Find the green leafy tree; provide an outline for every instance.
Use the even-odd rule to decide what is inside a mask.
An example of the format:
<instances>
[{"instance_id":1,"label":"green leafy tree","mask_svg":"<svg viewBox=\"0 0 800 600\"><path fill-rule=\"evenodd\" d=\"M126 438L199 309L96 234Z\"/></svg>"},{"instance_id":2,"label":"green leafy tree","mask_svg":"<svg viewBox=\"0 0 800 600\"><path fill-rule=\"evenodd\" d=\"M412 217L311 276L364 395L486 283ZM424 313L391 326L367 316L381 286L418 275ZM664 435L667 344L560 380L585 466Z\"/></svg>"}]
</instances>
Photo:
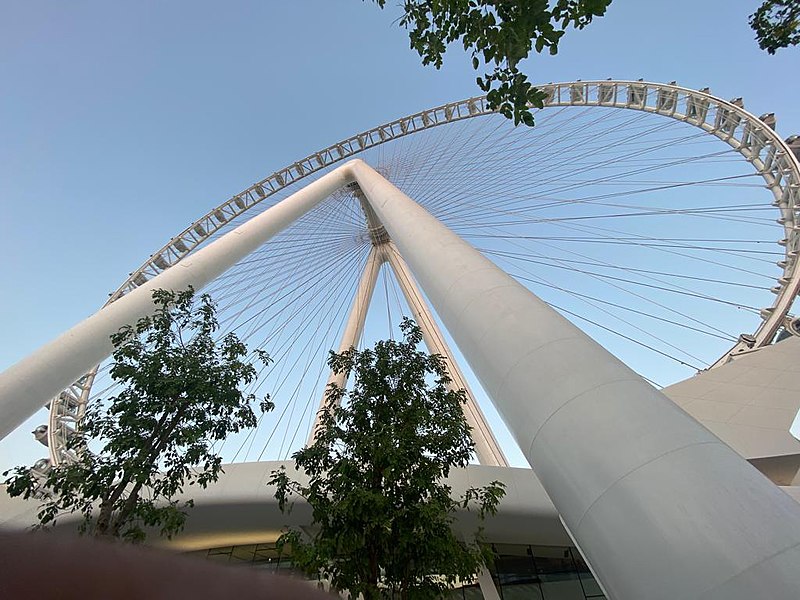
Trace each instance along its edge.
<instances>
[{"instance_id":1,"label":"green leafy tree","mask_svg":"<svg viewBox=\"0 0 800 600\"><path fill-rule=\"evenodd\" d=\"M255 426L254 397L240 390L257 376L254 365L244 360L248 348L232 333L215 342L214 333L218 328L214 305L206 294L195 303L191 288L185 292L153 291L156 313L122 329L111 338L115 348L110 375L124 387L115 397L91 404L80 424L80 429L67 443L76 460L50 469L42 478L26 467L17 467L7 482L9 495L42 498L38 526L54 524L60 515L77 512L83 515L81 531L96 536L119 537L132 541L143 541L146 527L154 527L168 537L182 529L191 500L176 500L187 484L205 487L219 478L222 458L213 452L212 444L239 430ZM266 396L260 404L263 411L271 410L273 405ZM98 453L89 449L90 442L100 446ZM269 361L267 354L258 352L261 361Z\"/></svg>"},{"instance_id":2,"label":"green leafy tree","mask_svg":"<svg viewBox=\"0 0 800 600\"><path fill-rule=\"evenodd\" d=\"M767 0L750 16L750 25L755 32L760 48L771 54L775 54L776 50L800 43L800 0Z\"/></svg>"},{"instance_id":3,"label":"green leafy tree","mask_svg":"<svg viewBox=\"0 0 800 600\"><path fill-rule=\"evenodd\" d=\"M311 575L330 580L333 586L369 600L389 594L403 598L437 598L458 579L470 579L490 557L479 532L471 540L460 540L451 527L458 507L476 509L481 520L494 513L504 493L504 485L496 481L483 488L471 488L457 501L445 481L452 467L466 467L475 447L463 413L466 393L449 389L450 380L442 357L418 351L422 333L408 318L403 323L404 341L379 341L373 349L330 354L329 365L334 372L348 374L354 381L349 392L332 383L327 390L320 428L312 445L293 454L296 465L308 478L308 483L295 482L284 469L273 472L270 484L278 486L275 495L282 511L289 510L292 495L303 497L314 511L311 539L292 529L282 535L278 544L289 547L295 564Z\"/></svg>"},{"instance_id":4,"label":"green leafy tree","mask_svg":"<svg viewBox=\"0 0 800 600\"><path fill-rule=\"evenodd\" d=\"M584 29L596 17L603 16L612 0L404 0L400 25L409 30L410 46L420 55L423 64L441 68L448 45L459 42L470 55L474 70L489 69L489 73L477 78L477 84L486 93L489 107L518 123L534 126L532 107L542 108L546 93L531 84L519 67L520 62L529 57L532 51L556 55L560 41L568 28ZM387 0L373 0L382 9Z\"/></svg>"}]
</instances>

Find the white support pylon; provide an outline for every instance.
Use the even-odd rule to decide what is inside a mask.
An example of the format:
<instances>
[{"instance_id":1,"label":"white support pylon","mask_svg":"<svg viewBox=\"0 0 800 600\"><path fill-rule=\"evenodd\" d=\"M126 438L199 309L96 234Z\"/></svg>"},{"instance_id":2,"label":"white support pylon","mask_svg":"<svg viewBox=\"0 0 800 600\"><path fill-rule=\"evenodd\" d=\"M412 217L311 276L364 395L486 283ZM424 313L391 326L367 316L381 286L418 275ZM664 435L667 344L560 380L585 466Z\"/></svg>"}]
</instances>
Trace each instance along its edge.
<instances>
[{"instance_id":1,"label":"white support pylon","mask_svg":"<svg viewBox=\"0 0 800 600\"><path fill-rule=\"evenodd\" d=\"M451 378L450 388L457 390L462 389L466 392L467 402L464 407L465 418L472 430L472 436L476 446L476 454L481 464L495 466L508 466L507 461L488 425L474 395L456 362L436 322L430 309L425 302L405 262L396 247L391 241L385 229L356 183L349 185L361 205L374 246L381 248L383 260L389 263L414 318L421 330L424 342L430 354L440 354L444 359Z\"/></svg>"},{"instance_id":2,"label":"white support pylon","mask_svg":"<svg viewBox=\"0 0 800 600\"><path fill-rule=\"evenodd\" d=\"M366 317L381 266L385 260L383 252L377 246L372 246L363 271L340 342L338 353L342 353L352 348L357 348L363 332ZM331 372L324 392L306 445L312 445L320 426L320 416L326 401L325 397L328 388L332 383L343 389L347 382L347 378L345 374Z\"/></svg>"},{"instance_id":3,"label":"white support pylon","mask_svg":"<svg viewBox=\"0 0 800 600\"><path fill-rule=\"evenodd\" d=\"M125 325L132 324L154 310L151 291L158 289L181 291L191 286L197 291L319 204L332 193L350 182L348 167L342 166L325 175L206 246L114 302L106 306L55 339L32 353L0 374L0 440L58 394L111 354L114 349L109 337Z\"/></svg>"},{"instance_id":4,"label":"white support pylon","mask_svg":"<svg viewBox=\"0 0 800 600\"><path fill-rule=\"evenodd\" d=\"M720 440L606 350L530 292L362 161L347 163L361 189L519 444L560 514L565 525L613 600L751 600L755 598L798 600L800 590L800 506Z\"/></svg>"},{"instance_id":5,"label":"white support pylon","mask_svg":"<svg viewBox=\"0 0 800 600\"><path fill-rule=\"evenodd\" d=\"M484 415L477 403L474 395L456 362L431 312L419 290L408 267L394 244L390 240L381 246L415 320L421 330L424 342L430 354L439 354L444 358L448 372L451 378L451 389L463 389L466 393L467 401L463 408L466 419L472 430L471 434L475 444L475 450L480 464L495 466L508 466L508 463L497 441L487 423Z\"/></svg>"},{"instance_id":6,"label":"white support pylon","mask_svg":"<svg viewBox=\"0 0 800 600\"><path fill-rule=\"evenodd\" d=\"M153 309L150 293L156 287L178 290L192 284L197 290L346 183L357 182L532 465L569 531L613 600L749 600L756 598L795 600L800 597L800 509L796 502L657 390L429 214L359 159L331 172L99 312L0 374L0 437L111 352L110 335Z\"/></svg>"}]
</instances>

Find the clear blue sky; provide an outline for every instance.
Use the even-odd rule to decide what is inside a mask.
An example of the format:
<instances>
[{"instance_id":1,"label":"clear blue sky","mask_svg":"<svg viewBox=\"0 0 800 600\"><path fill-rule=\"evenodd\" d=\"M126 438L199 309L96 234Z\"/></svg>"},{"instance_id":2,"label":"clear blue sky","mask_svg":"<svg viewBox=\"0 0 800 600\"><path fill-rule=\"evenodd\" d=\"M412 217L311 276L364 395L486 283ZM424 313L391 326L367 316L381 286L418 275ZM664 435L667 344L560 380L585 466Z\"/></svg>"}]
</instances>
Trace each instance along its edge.
<instances>
[{"instance_id":1,"label":"clear blue sky","mask_svg":"<svg viewBox=\"0 0 800 600\"><path fill-rule=\"evenodd\" d=\"M380 11L372 3L353 0L138 2L64 1L0 2L0 257L1 370L100 307L109 293L154 250L204 212L275 169L360 130L421 109L478 93L467 56L454 47L441 71L422 67L396 22L397 8ZM615 0L607 15L582 32L569 32L557 57L535 57L526 66L534 82L603 78L676 81L688 87L705 87L725 98L742 96L753 113L775 112L783 136L800 132L798 66L799 48L768 55L758 49L746 19L760 2ZM0 445L0 469L46 455L33 441L29 431L45 418L43 412Z\"/></svg>"}]
</instances>

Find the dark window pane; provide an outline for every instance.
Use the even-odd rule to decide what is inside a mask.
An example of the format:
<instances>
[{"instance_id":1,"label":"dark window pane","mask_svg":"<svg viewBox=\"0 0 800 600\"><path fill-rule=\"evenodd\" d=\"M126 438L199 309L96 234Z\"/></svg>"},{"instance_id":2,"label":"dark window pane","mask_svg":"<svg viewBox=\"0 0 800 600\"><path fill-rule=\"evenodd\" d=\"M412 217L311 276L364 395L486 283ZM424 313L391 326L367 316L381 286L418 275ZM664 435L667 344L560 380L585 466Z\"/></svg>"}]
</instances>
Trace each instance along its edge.
<instances>
[{"instance_id":1,"label":"dark window pane","mask_svg":"<svg viewBox=\"0 0 800 600\"><path fill-rule=\"evenodd\" d=\"M252 562L254 557L256 546L254 545L244 545L242 546L235 546L232 551L231 560L235 562L236 561L247 562Z\"/></svg>"},{"instance_id":2,"label":"dark window pane","mask_svg":"<svg viewBox=\"0 0 800 600\"><path fill-rule=\"evenodd\" d=\"M519 580L531 580L536 579L536 570L531 556L502 556L495 559L495 567L499 581L502 583L511 582Z\"/></svg>"},{"instance_id":3,"label":"dark window pane","mask_svg":"<svg viewBox=\"0 0 800 600\"><path fill-rule=\"evenodd\" d=\"M254 558L254 562L274 561L279 558L279 554L274 545L261 544L256 547Z\"/></svg>"},{"instance_id":4,"label":"dark window pane","mask_svg":"<svg viewBox=\"0 0 800 600\"><path fill-rule=\"evenodd\" d=\"M464 600L483 600L483 596L478 585L473 585L469 586L465 586L463 589L464 595Z\"/></svg>"},{"instance_id":5,"label":"dark window pane","mask_svg":"<svg viewBox=\"0 0 800 600\"><path fill-rule=\"evenodd\" d=\"M211 561L218 562L228 563L230 560L230 553L219 553L215 554L208 554L207 559Z\"/></svg>"},{"instance_id":6,"label":"dark window pane","mask_svg":"<svg viewBox=\"0 0 800 600\"><path fill-rule=\"evenodd\" d=\"M604 597L601 589L594 578L590 575L582 575L581 580L586 596L594 598L595 597L601 598Z\"/></svg>"},{"instance_id":7,"label":"dark window pane","mask_svg":"<svg viewBox=\"0 0 800 600\"><path fill-rule=\"evenodd\" d=\"M575 566L579 573L584 574L590 574L590 571L586 562L580 553L576 548L570 548L571 554L575 563Z\"/></svg>"},{"instance_id":8,"label":"dark window pane","mask_svg":"<svg viewBox=\"0 0 800 600\"><path fill-rule=\"evenodd\" d=\"M286 557L282 557L276 564L276 569L281 570L291 570L293 567L292 563L290 559Z\"/></svg>"},{"instance_id":9,"label":"dark window pane","mask_svg":"<svg viewBox=\"0 0 800 600\"><path fill-rule=\"evenodd\" d=\"M517 544L494 544L492 547L496 554L507 556L525 556L530 554L529 547L530 546Z\"/></svg>"},{"instance_id":10,"label":"dark window pane","mask_svg":"<svg viewBox=\"0 0 800 600\"><path fill-rule=\"evenodd\" d=\"M579 581L575 578L571 579L565 578L561 580L555 580L543 581L541 585L544 597L544 600L584 600L585 597Z\"/></svg>"},{"instance_id":11,"label":"dark window pane","mask_svg":"<svg viewBox=\"0 0 800 600\"><path fill-rule=\"evenodd\" d=\"M541 590L538 583L520 583L509 585L502 585L502 600L543 600L544 598Z\"/></svg>"},{"instance_id":12,"label":"dark window pane","mask_svg":"<svg viewBox=\"0 0 800 600\"><path fill-rule=\"evenodd\" d=\"M447 600L464 600L464 593L463 588L459 588L448 590L442 596Z\"/></svg>"},{"instance_id":13,"label":"dark window pane","mask_svg":"<svg viewBox=\"0 0 800 600\"><path fill-rule=\"evenodd\" d=\"M537 569L539 573L553 573L574 572L575 568L569 548L559 547L533 546L532 549Z\"/></svg>"}]
</instances>

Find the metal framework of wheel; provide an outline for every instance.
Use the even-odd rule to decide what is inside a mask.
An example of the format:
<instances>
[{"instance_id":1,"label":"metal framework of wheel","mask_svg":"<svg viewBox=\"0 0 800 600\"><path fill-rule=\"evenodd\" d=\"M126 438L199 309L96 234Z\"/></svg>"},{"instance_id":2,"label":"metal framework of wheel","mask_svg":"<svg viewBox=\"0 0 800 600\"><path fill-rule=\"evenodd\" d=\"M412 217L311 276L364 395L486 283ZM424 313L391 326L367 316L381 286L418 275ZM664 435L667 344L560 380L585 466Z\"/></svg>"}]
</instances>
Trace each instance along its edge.
<instances>
[{"instance_id":1,"label":"metal framework of wheel","mask_svg":"<svg viewBox=\"0 0 800 600\"><path fill-rule=\"evenodd\" d=\"M728 101L712 96L707 90L695 91L672 84L659 84L640 81L577 81L541 86L547 94L545 107L590 107L599 106L648 112L693 125L725 142L749 162L771 190L785 237L779 242L785 249L785 256L778 264L784 271L773 291L776 297L773 304L761 310L761 322L754 332L742 334L736 344L711 366L721 365L738 355L770 344L781 327L793 333L797 330L788 312L800 286L797 256L800 249L800 227L796 212L800 203L800 166L792 148L774 131L768 115L759 119L745 110L740 99ZM341 161L357 156L364 151L395 139L452 123L491 114L484 97L478 97L448 104L398 119L355 135L280 169L214 208L168 242L127 278L108 300L108 305L180 262L217 232L238 217L288 186ZM46 438L52 465L69 459L65 449L66 439L83 415L97 371L95 367L50 402L50 417Z\"/></svg>"},{"instance_id":2,"label":"metal framework of wheel","mask_svg":"<svg viewBox=\"0 0 800 600\"><path fill-rule=\"evenodd\" d=\"M557 166L536 165L532 174L563 186L534 193L525 178L532 163L515 162L529 148L486 136L458 140L459 148L478 157L460 166L436 163L426 146L418 164L397 162L374 167L357 157L331 169L334 163L391 140L444 125L490 113L480 98L437 108L370 130L273 174L196 221L136 271L104 308L0 374L0 433L6 433L70 381L79 380L51 403L53 463L70 459L62 444L84 411L92 384L105 367L89 369L111 353L110 335L153 310L153 289L205 288L227 299L226 327L243 329L249 337L266 328L300 322L280 342L292 350L303 344L294 361L283 361L280 370L293 373L299 359L323 352L332 328L331 317L354 282L340 262L345 255L361 274L339 348L352 346L361 334L381 263L392 270L430 350L446 354L456 386L466 387L442 332L450 335L510 431L556 511L564 529L591 566L608 597L633 600L655 593L660 598L796 598L800 592L800 509L797 502L617 356L564 316L585 317L538 296L515 274L486 256L504 254L490 244L484 248L469 243L468 227L529 226L574 219L543 217L537 210L551 206L636 209L633 213L583 215L580 219L654 215L711 217L716 230L722 230L717 210L774 210L761 204L682 209L603 202L610 194L563 199L551 194L610 178L581 179L576 159L561 149L557 158L571 168L565 181ZM606 81L547 85L548 107L627 108L699 127L691 137L656 139L656 145L643 150L638 130L627 137L634 151L617 159L601 157L589 170L624 161L638 165L624 175L663 168L646 153L655 148L675 149L678 141L717 138L755 167L755 173L681 181L635 181L636 187L609 196L640 194L655 189L726 183L745 177L762 177L773 197L783 235L782 277L772 291L777 299L765 310L724 299L675 287L659 288L750 311L760 319L752 334L744 334L711 368L768 345L781 328L790 334L797 330L787 316L798 288L796 213L800 181L795 138L783 143L772 130L768 118L756 119L736 100L729 102L672 85ZM480 460L503 465L504 459L477 406L468 395L465 415L471 422ZM613 232L607 240L642 247L647 240L682 242L677 248L710 249L690 245L694 238L619 237L615 229L575 226L584 233ZM235 224L231 221L268 197L322 169L320 176L303 181L285 198ZM301 276L318 282L321 267L327 274L312 294L295 282L299 263L311 264ZM275 313L271 284L281 290L286 282L296 287ZM434 173L412 184L402 172L407 164ZM736 216L725 220L740 225L773 225L768 218ZM622 145L611 135L612 144L577 149L598 155ZM687 279L734 284L707 270ZM448 137L439 156L465 157ZM666 158L668 167L721 154ZM652 264L643 269L603 262L603 266L653 274ZM476 182L487 176L488 196L476 196ZM284 405L294 411L302 378ZM583 260L571 260L565 271L585 272ZM296 300L311 295L325 301L298 306ZM715 251L743 257L744 251L711 247ZM652 319L657 316L632 307L618 306ZM502 238L516 242L523 237L514 230ZM610 260L629 256L627 245ZM509 198L523 208L508 210ZM550 135L566 137L556 125ZM700 259L717 269L723 263Z\"/></svg>"}]
</instances>

